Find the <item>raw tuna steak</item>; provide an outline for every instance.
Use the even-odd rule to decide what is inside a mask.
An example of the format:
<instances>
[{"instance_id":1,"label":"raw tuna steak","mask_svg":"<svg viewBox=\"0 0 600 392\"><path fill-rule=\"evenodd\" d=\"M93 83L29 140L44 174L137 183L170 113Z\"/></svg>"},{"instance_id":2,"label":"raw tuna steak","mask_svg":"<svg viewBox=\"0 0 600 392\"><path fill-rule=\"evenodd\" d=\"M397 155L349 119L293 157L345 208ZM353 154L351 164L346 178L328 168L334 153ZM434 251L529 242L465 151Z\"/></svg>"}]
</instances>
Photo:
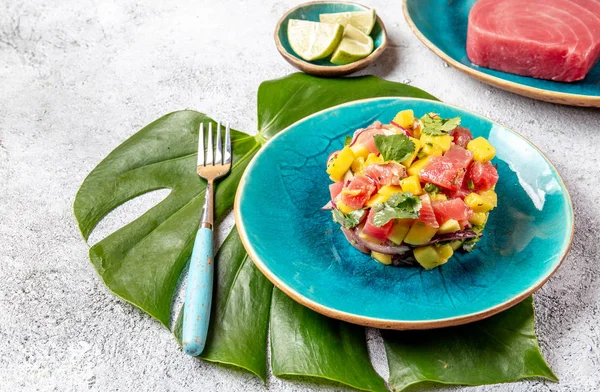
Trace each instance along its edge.
<instances>
[{"instance_id":1,"label":"raw tuna steak","mask_svg":"<svg viewBox=\"0 0 600 392\"><path fill-rule=\"evenodd\" d=\"M600 57L600 0L479 0L470 11L467 38L467 54L471 62L480 66L515 74L550 80L569 82L583 79Z\"/></svg>"}]
</instances>

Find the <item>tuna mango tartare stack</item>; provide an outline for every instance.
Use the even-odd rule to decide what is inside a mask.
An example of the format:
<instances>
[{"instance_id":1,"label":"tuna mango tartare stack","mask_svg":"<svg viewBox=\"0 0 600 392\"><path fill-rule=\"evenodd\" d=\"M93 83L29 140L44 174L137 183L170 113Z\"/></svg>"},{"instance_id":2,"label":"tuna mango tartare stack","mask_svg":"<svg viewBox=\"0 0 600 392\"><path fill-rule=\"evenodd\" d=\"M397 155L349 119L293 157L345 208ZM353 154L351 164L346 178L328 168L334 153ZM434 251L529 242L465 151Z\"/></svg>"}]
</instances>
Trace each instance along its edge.
<instances>
[{"instance_id":1,"label":"tuna mango tartare stack","mask_svg":"<svg viewBox=\"0 0 600 392\"><path fill-rule=\"evenodd\" d=\"M456 250L471 252L482 235L490 211L497 206L497 197L494 190L499 175L491 161L495 154L495 148L483 137L473 138L469 129L460 126L460 117L445 119L434 113L427 113L418 120L411 109L399 112L389 125L377 121L365 129L358 129L352 137L348 136L342 149L331 154L327 163L327 172L333 182L329 187L331 199L324 208L331 209L335 221L339 224L348 241L359 251L369 254L376 260L386 265L417 264L429 270L447 262Z\"/></svg>"}]
</instances>

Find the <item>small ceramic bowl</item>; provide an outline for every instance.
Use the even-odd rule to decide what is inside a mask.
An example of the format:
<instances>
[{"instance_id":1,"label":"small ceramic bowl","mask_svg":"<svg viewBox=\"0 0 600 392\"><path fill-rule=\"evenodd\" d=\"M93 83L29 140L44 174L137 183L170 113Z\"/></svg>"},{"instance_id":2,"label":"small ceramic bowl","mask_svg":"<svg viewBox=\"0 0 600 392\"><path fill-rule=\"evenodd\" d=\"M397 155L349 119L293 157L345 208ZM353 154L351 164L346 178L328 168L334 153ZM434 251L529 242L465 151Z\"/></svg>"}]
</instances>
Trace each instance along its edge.
<instances>
[{"instance_id":1,"label":"small ceramic bowl","mask_svg":"<svg viewBox=\"0 0 600 392\"><path fill-rule=\"evenodd\" d=\"M275 31L274 37L277 48L281 55L291 64L295 67L308 74L324 77L339 77L353 73L365 68L376 60L387 47L387 35L384 24L378 15L373 29L370 35L374 43L374 51L367 57L352 63L344 65L337 65L333 64L329 61L330 57L323 59L309 62L303 59L295 53L291 47L287 37L288 21L291 19L298 19L314 21L319 21L319 15L325 13L349 12L369 10L371 8L352 2L310 2L299 5L287 12L278 22Z\"/></svg>"}]
</instances>

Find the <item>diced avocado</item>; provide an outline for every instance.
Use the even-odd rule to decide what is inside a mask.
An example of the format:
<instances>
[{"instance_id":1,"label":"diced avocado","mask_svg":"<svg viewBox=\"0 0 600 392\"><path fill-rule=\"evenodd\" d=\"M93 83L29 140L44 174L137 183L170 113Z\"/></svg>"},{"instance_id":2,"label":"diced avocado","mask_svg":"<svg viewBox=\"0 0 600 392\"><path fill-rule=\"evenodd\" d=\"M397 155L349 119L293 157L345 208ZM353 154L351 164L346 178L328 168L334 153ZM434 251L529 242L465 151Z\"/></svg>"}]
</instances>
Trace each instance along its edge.
<instances>
[{"instance_id":1,"label":"diced avocado","mask_svg":"<svg viewBox=\"0 0 600 392\"><path fill-rule=\"evenodd\" d=\"M404 242L411 245L421 245L431 240L438 230L416 220L412 225L409 231L404 239Z\"/></svg>"},{"instance_id":2,"label":"diced avocado","mask_svg":"<svg viewBox=\"0 0 600 392\"><path fill-rule=\"evenodd\" d=\"M439 228L437 233L442 234L453 233L461 230L461 226L460 226L459 222L453 219L450 219L442 224Z\"/></svg>"},{"instance_id":3,"label":"diced avocado","mask_svg":"<svg viewBox=\"0 0 600 392\"><path fill-rule=\"evenodd\" d=\"M398 219L395 223L390 234L388 235L388 239L397 245L400 245L403 241L406 235L410 229L413 222L413 220L407 219Z\"/></svg>"},{"instance_id":4,"label":"diced avocado","mask_svg":"<svg viewBox=\"0 0 600 392\"><path fill-rule=\"evenodd\" d=\"M442 258L436 250L434 246L430 245L429 246L419 247L414 249L413 252L414 256L417 261L424 269L429 270L434 268L445 263L447 260L442 259Z\"/></svg>"},{"instance_id":5,"label":"diced avocado","mask_svg":"<svg viewBox=\"0 0 600 392\"><path fill-rule=\"evenodd\" d=\"M371 256L376 260L385 265L390 265L392 262L392 256L390 255L372 251Z\"/></svg>"}]
</instances>

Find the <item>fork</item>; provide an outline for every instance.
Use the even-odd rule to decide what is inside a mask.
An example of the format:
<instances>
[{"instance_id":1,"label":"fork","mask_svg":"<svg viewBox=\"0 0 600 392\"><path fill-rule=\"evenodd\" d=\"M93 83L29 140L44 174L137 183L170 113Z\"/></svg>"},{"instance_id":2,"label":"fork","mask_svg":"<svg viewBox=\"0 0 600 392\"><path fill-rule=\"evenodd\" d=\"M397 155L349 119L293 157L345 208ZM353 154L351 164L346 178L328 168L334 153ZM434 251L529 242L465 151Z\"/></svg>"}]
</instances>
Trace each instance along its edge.
<instances>
[{"instance_id":1,"label":"fork","mask_svg":"<svg viewBox=\"0 0 600 392\"><path fill-rule=\"evenodd\" d=\"M232 154L231 150L230 127L227 123L225 134L225 146L223 151L221 132L221 124L217 122L216 146L213 146L213 137L212 122L208 126L208 139L205 157L204 130L204 124L200 123L197 171L198 175L207 181L204 206L202 210L200 227L196 235L189 267L184 312L182 338L182 344L185 352L193 357L201 354L205 346L210 316L212 298L214 269L213 254L214 192L214 181L228 174L231 169Z\"/></svg>"}]
</instances>

